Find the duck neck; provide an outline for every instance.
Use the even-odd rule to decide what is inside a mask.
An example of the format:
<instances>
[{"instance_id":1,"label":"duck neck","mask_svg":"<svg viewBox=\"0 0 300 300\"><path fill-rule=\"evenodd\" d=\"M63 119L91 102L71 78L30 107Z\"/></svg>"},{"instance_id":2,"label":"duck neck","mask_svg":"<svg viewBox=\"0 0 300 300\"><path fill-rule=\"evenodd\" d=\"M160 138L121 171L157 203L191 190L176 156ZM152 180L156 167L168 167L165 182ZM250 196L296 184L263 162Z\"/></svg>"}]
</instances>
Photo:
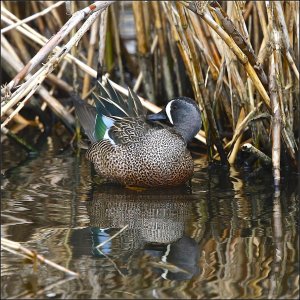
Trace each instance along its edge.
<instances>
[{"instance_id":1,"label":"duck neck","mask_svg":"<svg viewBox=\"0 0 300 300\"><path fill-rule=\"evenodd\" d=\"M199 131L197 128L193 128L189 125L191 124L186 124L180 123L182 124L174 124L174 129L182 136L186 143L190 142L198 132Z\"/></svg>"}]
</instances>

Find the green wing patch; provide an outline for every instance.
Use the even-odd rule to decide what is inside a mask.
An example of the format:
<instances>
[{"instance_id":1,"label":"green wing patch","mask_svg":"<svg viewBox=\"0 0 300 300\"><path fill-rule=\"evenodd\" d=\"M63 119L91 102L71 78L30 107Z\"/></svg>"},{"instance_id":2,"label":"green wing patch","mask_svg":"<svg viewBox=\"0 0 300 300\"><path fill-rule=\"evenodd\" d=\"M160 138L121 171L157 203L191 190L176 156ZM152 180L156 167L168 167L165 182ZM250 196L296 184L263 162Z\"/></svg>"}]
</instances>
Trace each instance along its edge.
<instances>
[{"instance_id":1,"label":"green wing patch","mask_svg":"<svg viewBox=\"0 0 300 300\"><path fill-rule=\"evenodd\" d=\"M107 128L101 116L97 115L96 118L95 124L94 137L95 137L97 141L99 141L103 139L107 130Z\"/></svg>"}]
</instances>

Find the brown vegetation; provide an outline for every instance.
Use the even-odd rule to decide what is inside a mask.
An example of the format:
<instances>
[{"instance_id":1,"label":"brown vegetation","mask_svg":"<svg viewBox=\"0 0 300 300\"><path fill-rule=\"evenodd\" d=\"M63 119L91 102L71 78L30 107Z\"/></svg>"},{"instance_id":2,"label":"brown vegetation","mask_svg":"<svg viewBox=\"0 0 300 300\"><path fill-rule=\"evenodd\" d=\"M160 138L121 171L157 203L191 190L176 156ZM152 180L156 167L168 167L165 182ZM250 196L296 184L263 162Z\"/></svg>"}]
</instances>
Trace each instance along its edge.
<instances>
[{"instance_id":1,"label":"brown vegetation","mask_svg":"<svg viewBox=\"0 0 300 300\"><path fill-rule=\"evenodd\" d=\"M2 88L1 115L2 119L1 132L15 138L17 124L22 124L22 128L35 124L43 128L41 121L32 122L18 114L30 99L38 98L42 112L48 107L72 133L75 127L75 117L71 106L63 104L61 97L62 93L78 92L84 99L89 99L93 85L90 77L96 77L96 63L101 62L103 76L108 76L122 85L131 85L135 81L134 90L145 96L143 103L150 111L158 111L157 105L165 104L168 98L189 94L198 102L203 114L204 130L197 135L198 139L207 144L208 160L219 159L225 164L234 164L239 153L250 146L272 159L275 187L280 185L280 169L283 164L292 168L296 166L299 143L299 15L299 1L240 1L218 2L214 1L132 2L98 1L91 5L86 1L71 2L67 1L21 2L2 1L1 6L1 54L2 68L9 79ZM137 47L137 53L131 54L126 47L120 16L124 13L125 7L134 17ZM121 85L113 84L120 92L127 93ZM138 91L142 80L144 91Z\"/></svg>"}]
</instances>

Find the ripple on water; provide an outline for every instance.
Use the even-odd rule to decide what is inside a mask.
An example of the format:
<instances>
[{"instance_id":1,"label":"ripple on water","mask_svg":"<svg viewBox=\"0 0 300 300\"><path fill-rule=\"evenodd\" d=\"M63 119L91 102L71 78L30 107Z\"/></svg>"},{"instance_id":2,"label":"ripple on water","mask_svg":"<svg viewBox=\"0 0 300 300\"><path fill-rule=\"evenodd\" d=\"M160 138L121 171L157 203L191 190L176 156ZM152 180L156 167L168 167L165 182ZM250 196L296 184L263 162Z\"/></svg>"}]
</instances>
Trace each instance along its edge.
<instances>
[{"instance_id":1,"label":"ripple on water","mask_svg":"<svg viewBox=\"0 0 300 300\"><path fill-rule=\"evenodd\" d=\"M5 251L1 251L2 281L1 297L5 298L20 295L32 295L32 287L36 286L38 298L53 295L58 298L206 298L297 298L299 288L298 277L299 268L298 259L299 254L298 217L299 197L296 184L290 183L281 193L279 202L274 198L270 182L262 177L249 181L244 174L233 169L225 170L220 167L209 166L203 158L196 159L195 174L189 185L180 188L164 189L129 190L112 184L106 184L98 177L92 176L90 165L85 159L83 153L78 157L69 150L61 154L45 151L38 156L25 162L8 172L2 183L2 236L17 241L50 259L81 274L79 279L61 281L63 274L48 266L40 266L35 277L32 267L21 258ZM124 225L128 226L122 233L117 234ZM4 160L13 158L4 154ZM52 284L47 291L41 289ZM13 280L14 288L10 287Z\"/></svg>"}]
</instances>

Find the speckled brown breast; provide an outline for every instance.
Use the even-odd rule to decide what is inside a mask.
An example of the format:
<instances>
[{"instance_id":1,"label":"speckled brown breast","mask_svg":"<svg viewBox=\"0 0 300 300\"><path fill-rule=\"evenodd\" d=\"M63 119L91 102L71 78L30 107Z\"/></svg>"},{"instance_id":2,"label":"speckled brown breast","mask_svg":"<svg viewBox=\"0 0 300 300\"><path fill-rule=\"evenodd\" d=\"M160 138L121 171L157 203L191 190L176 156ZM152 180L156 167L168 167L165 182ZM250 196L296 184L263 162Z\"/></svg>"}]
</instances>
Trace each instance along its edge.
<instances>
[{"instance_id":1,"label":"speckled brown breast","mask_svg":"<svg viewBox=\"0 0 300 300\"><path fill-rule=\"evenodd\" d=\"M126 185L130 185L147 187L168 186L172 186L179 185L185 182L192 176L194 167L192 158L183 139L177 134L166 129L157 130L153 129L148 132L140 141L133 143L126 144L112 145L109 140L103 140L93 144L86 153L86 157L93 163L97 173L111 180Z\"/></svg>"}]
</instances>

